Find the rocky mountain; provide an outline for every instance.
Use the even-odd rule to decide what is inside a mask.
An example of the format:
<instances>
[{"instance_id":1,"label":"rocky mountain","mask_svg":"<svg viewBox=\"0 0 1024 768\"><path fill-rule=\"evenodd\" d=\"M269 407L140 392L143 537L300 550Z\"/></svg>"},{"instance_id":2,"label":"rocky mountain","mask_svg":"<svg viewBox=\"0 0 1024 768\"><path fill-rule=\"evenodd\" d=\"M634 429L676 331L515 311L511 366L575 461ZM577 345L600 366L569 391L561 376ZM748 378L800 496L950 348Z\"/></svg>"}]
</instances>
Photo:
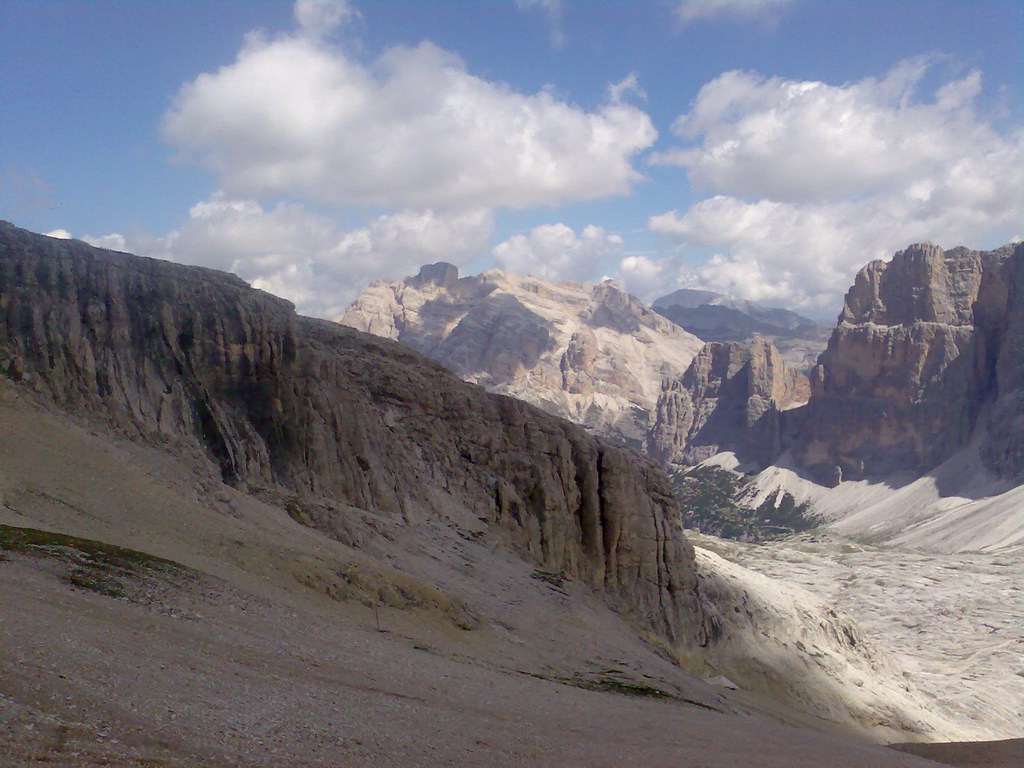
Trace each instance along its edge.
<instances>
[{"instance_id":1,"label":"rocky mountain","mask_svg":"<svg viewBox=\"0 0 1024 768\"><path fill-rule=\"evenodd\" d=\"M781 412L806 403L810 390L808 378L786 365L773 345L758 336L748 344L737 342L711 342L703 347L682 376L666 379L657 403L655 423L648 440L648 452L657 459L668 464L697 464L726 448L741 456L741 461L765 464L781 452Z\"/></svg>"},{"instance_id":2,"label":"rocky mountain","mask_svg":"<svg viewBox=\"0 0 1024 768\"><path fill-rule=\"evenodd\" d=\"M707 342L748 342L756 335L766 338L776 345L787 364L800 370L808 370L814 365L828 338L828 328L791 310L766 306L753 302L731 298L711 291L692 289L680 289L653 301L652 308L676 324Z\"/></svg>"},{"instance_id":3,"label":"rocky mountain","mask_svg":"<svg viewBox=\"0 0 1024 768\"><path fill-rule=\"evenodd\" d=\"M703 343L659 315L609 281L597 284L558 283L491 270L474 277L460 277L454 265L440 263L423 267L417 276L397 282L377 281L362 292L340 320L344 325L398 341L427 355L465 379L494 392L511 395L582 425L599 434L640 448L643 444L664 377L680 374Z\"/></svg>"},{"instance_id":4,"label":"rocky mountain","mask_svg":"<svg viewBox=\"0 0 1024 768\"><path fill-rule=\"evenodd\" d=\"M929 471L977 438L985 465L1000 477L1024 482L1024 255L1024 244L982 253L961 248L944 251L936 245L918 244L897 253L890 262L875 261L863 268L847 295L838 324L812 376L812 396L805 410L795 417L796 434L789 444L798 464L820 480L863 479L902 470L918 475Z\"/></svg>"},{"instance_id":5,"label":"rocky mountain","mask_svg":"<svg viewBox=\"0 0 1024 768\"><path fill-rule=\"evenodd\" d=\"M688 465L717 454L716 463L755 473L760 492L750 500L754 509L775 493L809 506L815 515L846 533L953 551L1010 546L1024 540L1024 520L1018 512L1023 473L1024 381L1021 376L1024 304L1024 245L983 252L921 244L897 253L890 262L874 261L859 272L827 348L811 375L807 403L786 409L808 393L805 381L796 386L797 398L782 394L767 408L770 377L754 376L760 387L750 385L751 375L742 365L718 363L725 375L710 374L713 359L742 361L748 353L710 344L682 377L666 382L651 435L650 452L669 464ZM750 360L766 360L763 340L751 343Z\"/></svg>"},{"instance_id":6,"label":"rocky mountain","mask_svg":"<svg viewBox=\"0 0 1024 768\"><path fill-rule=\"evenodd\" d=\"M503 527L526 558L565 577L580 580L605 594L610 604L673 641L696 643L702 631L691 549L681 535L676 509L664 476L652 466L518 400L486 394L404 346L331 323L298 317L288 302L253 289L233 275L91 248L79 242L48 239L3 223L0 236L0 369L64 409L97 417L128 433L198 446L218 465L225 483L271 498L312 500L316 511L302 512L303 520L330 533L345 527L338 503L412 522L437 517Z\"/></svg>"},{"instance_id":7,"label":"rocky mountain","mask_svg":"<svg viewBox=\"0 0 1024 768\"><path fill-rule=\"evenodd\" d=\"M518 400L486 393L405 346L331 323L296 316L291 305L223 273L101 250L0 224L0 498L0 604L4 653L0 658L0 724L17 738L0 744L0 759L136 766L156 763L251 766L337 763L405 765L427 753L435 764L551 763L608 764L602 756L642 725L658 724L642 755L647 764L670 765L706 758L708 746L693 750L696 733L732 745L728 760L769 765L823 764L916 765L914 759L777 725L820 726L825 717L876 739L970 738L974 734L902 682L898 668L839 613L822 616L820 605L801 592L779 601L772 585L696 553L685 539L665 475L653 463ZM501 734L511 716L523 741ZM740 695L714 681L723 676L744 688ZM780 639L761 654L761 632Z\"/></svg>"},{"instance_id":8,"label":"rocky mountain","mask_svg":"<svg viewBox=\"0 0 1024 768\"><path fill-rule=\"evenodd\" d=\"M900 470L920 475L936 467L977 437L987 467L1002 478L1024 479L1024 455L1018 427L1024 424L1024 380L1021 373L1024 246L983 252L958 248L947 251L928 244L910 246L888 262L874 261L859 272L827 347L810 376L810 398L806 380L773 362L769 345L758 339L746 347L708 344L681 378L666 383L652 435L651 452L669 462L692 463L720 450L734 451L741 461L768 464L784 450L790 451L797 466L823 482L880 477ZM782 424L764 434L763 416L774 399ZM728 413L722 428L705 437L709 423L716 427ZM805 397L807 405L786 409ZM763 450L751 450L751 440ZM736 384L726 385L742 373Z\"/></svg>"}]
</instances>

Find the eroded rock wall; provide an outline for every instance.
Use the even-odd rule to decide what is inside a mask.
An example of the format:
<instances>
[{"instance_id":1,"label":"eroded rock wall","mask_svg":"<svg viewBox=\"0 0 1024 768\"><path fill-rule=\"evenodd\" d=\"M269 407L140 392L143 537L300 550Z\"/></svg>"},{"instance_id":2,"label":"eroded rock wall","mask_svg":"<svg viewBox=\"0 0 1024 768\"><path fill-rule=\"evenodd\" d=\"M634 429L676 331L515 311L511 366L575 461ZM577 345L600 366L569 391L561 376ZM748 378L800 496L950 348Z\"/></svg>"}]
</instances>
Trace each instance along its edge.
<instances>
[{"instance_id":1,"label":"eroded rock wall","mask_svg":"<svg viewBox=\"0 0 1024 768\"><path fill-rule=\"evenodd\" d=\"M0 370L57 405L135 436L198 445L219 465L226 481L251 492L298 494L391 514L411 525L437 514L453 521L479 519L506 530L518 552L535 563L592 585L613 607L674 642L693 644L704 638L691 548L682 536L679 517L664 475L648 462L522 402L485 393L417 353L395 343L326 322L297 317L289 303L256 290L232 275L91 248L82 242L51 239L0 222Z\"/></svg>"},{"instance_id":2,"label":"eroded rock wall","mask_svg":"<svg viewBox=\"0 0 1024 768\"><path fill-rule=\"evenodd\" d=\"M648 452L657 459L670 464L696 464L723 450L734 451L742 462L767 463L781 451L781 411L806 401L809 393L808 379L800 373L787 367L773 345L759 336L751 342L713 342L705 345L681 377L666 380L656 408L656 420L648 444Z\"/></svg>"},{"instance_id":3,"label":"eroded rock wall","mask_svg":"<svg viewBox=\"0 0 1024 768\"><path fill-rule=\"evenodd\" d=\"M966 445L980 426L989 425L988 450L991 466L1005 476L1020 476L1020 463L1001 455L999 445L1019 456L1011 435L998 436L1002 425L1020 417L1019 365L1021 329L1012 327L1012 318L1020 315L1020 299L1008 290L1024 256L1021 246L983 253L960 248L945 251L931 244L918 244L898 253L890 262L874 261L859 272L829 343L812 375L812 399L800 418L793 448L797 461L820 479L830 482L883 475L900 470L923 474ZM986 413L998 400L998 410L1010 411L995 422L986 418Z\"/></svg>"}]
</instances>

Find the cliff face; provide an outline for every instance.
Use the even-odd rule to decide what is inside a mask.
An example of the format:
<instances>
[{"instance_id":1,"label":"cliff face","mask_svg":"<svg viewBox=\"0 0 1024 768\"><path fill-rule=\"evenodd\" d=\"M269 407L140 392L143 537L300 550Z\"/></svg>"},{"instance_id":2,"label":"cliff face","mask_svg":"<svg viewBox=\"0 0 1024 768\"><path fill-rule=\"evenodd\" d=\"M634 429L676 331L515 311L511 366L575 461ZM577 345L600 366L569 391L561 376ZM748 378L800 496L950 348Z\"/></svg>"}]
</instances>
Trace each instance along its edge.
<instances>
[{"instance_id":1,"label":"cliff face","mask_svg":"<svg viewBox=\"0 0 1024 768\"><path fill-rule=\"evenodd\" d=\"M664 376L680 374L703 342L657 314L609 281L596 285L558 283L491 270L475 277L459 278L455 267L444 263L425 266L417 276L396 282L377 281L362 292L340 321L358 329L397 340L427 355L464 379L496 392L520 398L618 441L642 447Z\"/></svg>"},{"instance_id":2,"label":"cliff face","mask_svg":"<svg viewBox=\"0 0 1024 768\"><path fill-rule=\"evenodd\" d=\"M807 377L788 368L773 345L758 337L748 344L736 342L713 342L705 345L681 377L666 380L656 408L656 420L648 444L649 454L662 461L673 464L696 464L723 450L734 450L742 462L768 463L781 449L780 415L782 411L805 402L810 391Z\"/></svg>"},{"instance_id":3,"label":"cliff face","mask_svg":"<svg viewBox=\"0 0 1024 768\"><path fill-rule=\"evenodd\" d=\"M793 446L798 462L821 479L836 480L882 475L898 470L925 473L968 443L977 428L988 434L981 436L990 467L1006 478L1024 478L1018 427L1021 419L1021 298L1019 277L1024 251L1021 246L983 253L960 248L945 251L933 245L915 245L896 254L891 262L874 261L861 270L847 296L838 324L812 376L813 397L799 420L797 437Z\"/></svg>"},{"instance_id":4,"label":"cliff face","mask_svg":"<svg viewBox=\"0 0 1024 768\"><path fill-rule=\"evenodd\" d=\"M519 401L488 394L400 345L330 323L297 317L289 303L253 289L231 275L95 249L76 241L54 240L1 223L0 228L0 370L61 408L109 423L126 434L198 445L219 465L225 480L242 489L272 496L323 499L390 514L411 523L439 515L454 524L479 520L506 530L518 551L529 560L600 589L610 605L673 641L692 644L703 639L691 549L682 536L677 512L664 476L649 463Z\"/></svg>"},{"instance_id":5,"label":"cliff face","mask_svg":"<svg viewBox=\"0 0 1024 768\"><path fill-rule=\"evenodd\" d=\"M765 466L785 450L818 481L833 485L845 479L878 478L900 471L923 475L977 438L985 466L1004 479L1024 481L1024 245L983 252L924 244L908 247L889 262L873 261L858 273L828 345L811 374L809 401L807 380L785 369L773 348L761 339L749 344L709 344L700 352L682 377L666 381L648 447L653 456L671 463L696 463L721 450L735 451L742 461Z\"/></svg>"}]
</instances>

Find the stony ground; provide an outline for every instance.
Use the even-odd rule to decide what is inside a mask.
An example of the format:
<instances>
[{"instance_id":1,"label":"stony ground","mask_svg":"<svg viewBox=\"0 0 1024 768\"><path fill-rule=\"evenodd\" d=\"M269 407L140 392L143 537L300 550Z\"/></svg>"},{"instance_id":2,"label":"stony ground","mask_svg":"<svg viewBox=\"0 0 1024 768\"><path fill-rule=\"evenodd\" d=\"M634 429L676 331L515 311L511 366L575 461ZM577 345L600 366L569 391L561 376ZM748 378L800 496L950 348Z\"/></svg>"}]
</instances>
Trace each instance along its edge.
<instances>
[{"instance_id":1,"label":"stony ground","mask_svg":"<svg viewBox=\"0 0 1024 768\"><path fill-rule=\"evenodd\" d=\"M1020 548L989 554L942 554L867 545L833 535L809 534L765 545L750 545L697 536L697 543L753 570L802 586L853 618L876 645L899 657L910 679L952 718L978 726L980 738L1003 739L1021 736L1024 719L1024 560Z\"/></svg>"},{"instance_id":2,"label":"stony ground","mask_svg":"<svg viewBox=\"0 0 1024 768\"><path fill-rule=\"evenodd\" d=\"M385 766L452 765L714 766L911 766L931 763L879 747L808 716L711 685L687 674L580 586L538 571L509 554L503 542L427 521L391 527L385 520L347 547L295 522L285 511L220 485L203 460L159 446L139 446L81 428L0 391L0 525L72 534L76 540L36 533L28 544L6 528L0 579L0 766Z\"/></svg>"}]
</instances>

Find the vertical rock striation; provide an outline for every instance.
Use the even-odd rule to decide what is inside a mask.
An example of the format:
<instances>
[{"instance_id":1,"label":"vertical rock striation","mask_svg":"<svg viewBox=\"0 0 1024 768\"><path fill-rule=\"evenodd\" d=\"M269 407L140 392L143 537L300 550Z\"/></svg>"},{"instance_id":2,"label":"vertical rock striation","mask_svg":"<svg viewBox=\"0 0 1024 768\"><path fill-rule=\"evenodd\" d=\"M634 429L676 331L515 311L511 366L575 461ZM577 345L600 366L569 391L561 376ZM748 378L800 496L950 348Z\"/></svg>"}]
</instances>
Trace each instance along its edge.
<instances>
[{"instance_id":1,"label":"vertical rock striation","mask_svg":"<svg viewBox=\"0 0 1024 768\"><path fill-rule=\"evenodd\" d=\"M656 420L648 442L648 452L659 460L672 464L696 464L723 450L734 451L741 462L767 463L781 451L781 434L780 415L783 410L806 402L809 391L808 380L803 374L788 368L773 345L758 336L748 344L737 342L714 342L706 344L693 360L682 377L666 380L656 408Z\"/></svg>"},{"instance_id":2,"label":"vertical rock striation","mask_svg":"<svg viewBox=\"0 0 1024 768\"><path fill-rule=\"evenodd\" d=\"M664 475L643 459L519 401L488 394L404 346L330 323L296 316L290 303L253 289L232 275L92 248L80 242L50 239L0 222L0 370L61 408L110 424L125 434L198 446L217 463L226 481L251 492L324 498L389 514L410 524L438 515L458 525L479 520L506 530L514 546L526 559L599 589L609 605L674 642L695 644L703 634L691 548L682 535L678 514ZM450 283L449 271L425 276Z\"/></svg>"},{"instance_id":3,"label":"vertical rock striation","mask_svg":"<svg viewBox=\"0 0 1024 768\"><path fill-rule=\"evenodd\" d=\"M985 453L992 468L1006 477L1020 477L1019 448L1001 426L1020 418L1021 382L1019 372L1021 328L1013 328L1013 318L1020 317L1020 294L1010 291L1024 254L1021 246L983 253L960 248L945 251L931 244L918 244L898 253L890 262L873 261L858 274L828 345L812 375L812 399L800 417L794 449L797 461L821 479L836 480L877 476L899 470L923 474L966 445L979 426L987 432ZM995 403L1003 418L995 420L987 416Z\"/></svg>"}]
</instances>

